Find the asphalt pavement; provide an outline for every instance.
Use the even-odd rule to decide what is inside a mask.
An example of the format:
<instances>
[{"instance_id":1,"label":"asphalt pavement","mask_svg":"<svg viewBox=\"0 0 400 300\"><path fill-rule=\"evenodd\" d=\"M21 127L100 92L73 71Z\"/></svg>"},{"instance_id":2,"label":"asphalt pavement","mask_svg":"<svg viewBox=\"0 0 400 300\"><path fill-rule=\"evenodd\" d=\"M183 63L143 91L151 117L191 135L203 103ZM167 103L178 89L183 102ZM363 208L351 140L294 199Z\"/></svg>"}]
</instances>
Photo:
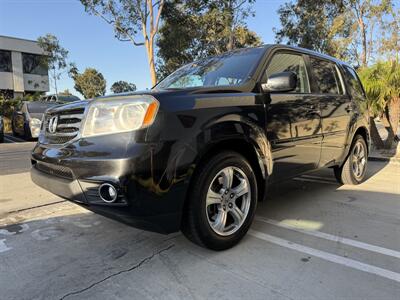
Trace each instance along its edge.
<instances>
[{"instance_id":1,"label":"asphalt pavement","mask_svg":"<svg viewBox=\"0 0 400 300\"><path fill-rule=\"evenodd\" d=\"M216 252L201 248L191 243L180 233L164 235L139 230L94 214L72 203L63 200L35 186L29 179L29 153L34 143L0 144L0 299L398 299L400 289L400 165L395 163L369 162L368 179L360 186L341 186L337 184L330 169L314 172L271 187L266 201L258 205L255 221L249 233L239 245L227 251Z\"/></svg>"}]
</instances>

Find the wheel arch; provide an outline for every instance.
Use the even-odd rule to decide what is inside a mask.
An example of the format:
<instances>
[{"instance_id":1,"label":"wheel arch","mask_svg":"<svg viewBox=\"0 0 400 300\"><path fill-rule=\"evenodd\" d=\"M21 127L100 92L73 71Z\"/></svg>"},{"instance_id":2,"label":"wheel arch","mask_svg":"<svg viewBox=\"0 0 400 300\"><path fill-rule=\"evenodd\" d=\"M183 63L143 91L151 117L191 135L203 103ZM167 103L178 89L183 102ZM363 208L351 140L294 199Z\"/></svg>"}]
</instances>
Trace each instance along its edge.
<instances>
[{"instance_id":1,"label":"wheel arch","mask_svg":"<svg viewBox=\"0 0 400 300\"><path fill-rule=\"evenodd\" d=\"M368 154L370 150L370 139L369 130L363 125L361 126L360 126L355 130L353 134L349 135L350 138L349 139L345 149L343 158L340 164L339 165L340 168L345 162L350 153L351 147L355 138L357 135L361 135L365 141L367 148Z\"/></svg>"},{"instance_id":2,"label":"wheel arch","mask_svg":"<svg viewBox=\"0 0 400 300\"><path fill-rule=\"evenodd\" d=\"M192 165L192 171L189 180L189 186L187 194L190 193L191 187L195 177L200 168L209 158L218 153L225 150L236 152L243 156L247 159L256 175L259 192L258 200L264 199L266 187L267 179L272 172L273 165L272 158L271 147L263 130L259 126L248 120L243 119L237 120L231 120L213 124L203 130L197 140L209 141L202 143L202 146L197 148L197 153ZM185 204L189 197L185 196Z\"/></svg>"},{"instance_id":3,"label":"wheel arch","mask_svg":"<svg viewBox=\"0 0 400 300\"><path fill-rule=\"evenodd\" d=\"M354 140L355 136L359 134L360 135L364 138L365 142L366 143L368 152L370 151L370 139L369 132L367 128L363 126L362 126L358 128L353 135L351 142L351 144Z\"/></svg>"}]
</instances>

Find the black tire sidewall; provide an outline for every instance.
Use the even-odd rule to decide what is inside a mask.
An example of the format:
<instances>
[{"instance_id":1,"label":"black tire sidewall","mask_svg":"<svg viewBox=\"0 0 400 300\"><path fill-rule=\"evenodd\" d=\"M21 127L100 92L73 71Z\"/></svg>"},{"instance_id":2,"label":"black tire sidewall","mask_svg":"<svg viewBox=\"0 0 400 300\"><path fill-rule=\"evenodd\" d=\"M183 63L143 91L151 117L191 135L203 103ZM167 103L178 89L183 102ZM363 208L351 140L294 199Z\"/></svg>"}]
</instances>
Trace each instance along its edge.
<instances>
[{"instance_id":1,"label":"black tire sidewall","mask_svg":"<svg viewBox=\"0 0 400 300\"><path fill-rule=\"evenodd\" d=\"M360 183L365 179L366 171L367 171L368 157L368 149L364 140L364 138L358 135L357 135L354 141L351 152L349 158L352 157L354 148L357 142L361 142L364 148L366 158L365 156L365 160L366 159L365 165L361 179L357 179L354 174L351 168L351 173L352 177L355 182Z\"/></svg>"},{"instance_id":2,"label":"black tire sidewall","mask_svg":"<svg viewBox=\"0 0 400 300\"><path fill-rule=\"evenodd\" d=\"M24 126L24 131L23 138L26 140L31 140L32 138L30 129L29 124L25 123Z\"/></svg>"},{"instance_id":3,"label":"black tire sidewall","mask_svg":"<svg viewBox=\"0 0 400 300\"><path fill-rule=\"evenodd\" d=\"M194 188L192 194L194 202L192 203L194 211L193 210L195 219L193 220L198 231L198 235L202 242L206 246L215 250L221 250L229 248L236 244L247 232L251 225L255 212L257 204L257 181L250 165L244 157L237 153L231 152L225 152L216 156L207 163L200 173L196 181L197 188ZM206 212L206 196L212 181L219 171L229 166L233 166L242 170L249 180L251 193L250 208L245 220L240 229L228 236L223 236L216 234L209 224Z\"/></svg>"}]
</instances>

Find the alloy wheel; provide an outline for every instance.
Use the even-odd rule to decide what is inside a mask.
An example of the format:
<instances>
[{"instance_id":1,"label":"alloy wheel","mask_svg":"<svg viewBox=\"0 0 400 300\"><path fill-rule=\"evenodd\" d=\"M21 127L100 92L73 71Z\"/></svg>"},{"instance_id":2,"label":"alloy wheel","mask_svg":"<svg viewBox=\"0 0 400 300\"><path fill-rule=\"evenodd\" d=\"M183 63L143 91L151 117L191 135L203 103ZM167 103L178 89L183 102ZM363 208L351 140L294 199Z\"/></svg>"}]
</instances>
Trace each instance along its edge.
<instances>
[{"instance_id":1,"label":"alloy wheel","mask_svg":"<svg viewBox=\"0 0 400 300\"><path fill-rule=\"evenodd\" d=\"M357 179L361 179L364 175L364 173L366 169L366 165L367 159L366 150L364 146L364 144L359 141L357 141L353 148L351 160L351 167L353 174Z\"/></svg>"},{"instance_id":2,"label":"alloy wheel","mask_svg":"<svg viewBox=\"0 0 400 300\"><path fill-rule=\"evenodd\" d=\"M230 166L219 171L212 181L207 193L206 204L206 213L209 224L214 232L222 236L227 236L232 234L241 228L249 212L251 200L251 193L249 180L242 170L234 166Z\"/></svg>"}]
</instances>

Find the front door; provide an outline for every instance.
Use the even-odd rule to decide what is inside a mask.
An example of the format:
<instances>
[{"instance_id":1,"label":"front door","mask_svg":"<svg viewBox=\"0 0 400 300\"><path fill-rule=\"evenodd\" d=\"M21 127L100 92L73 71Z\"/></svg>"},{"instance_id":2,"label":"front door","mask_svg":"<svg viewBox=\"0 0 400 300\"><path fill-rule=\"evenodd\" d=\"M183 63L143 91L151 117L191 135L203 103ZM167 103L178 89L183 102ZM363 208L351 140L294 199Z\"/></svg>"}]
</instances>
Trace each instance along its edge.
<instances>
[{"instance_id":1,"label":"front door","mask_svg":"<svg viewBox=\"0 0 400 300\"><path fill-rule=\"evenodd\" d=\"M304 172L315 169L319 163L320 157L322 136L320 115L319 110L319 99L311 95L308 72L305 61L305 56L299 53L284 51L286 52L278 52L274 54L266 69L265 79L275 73L291 71L297 74L297 86L295 90L291 92L270 93L267 108L267 136L271 144L274 164L273 169L272 181L293 177Z\"/></svg>"}]
</instances>

